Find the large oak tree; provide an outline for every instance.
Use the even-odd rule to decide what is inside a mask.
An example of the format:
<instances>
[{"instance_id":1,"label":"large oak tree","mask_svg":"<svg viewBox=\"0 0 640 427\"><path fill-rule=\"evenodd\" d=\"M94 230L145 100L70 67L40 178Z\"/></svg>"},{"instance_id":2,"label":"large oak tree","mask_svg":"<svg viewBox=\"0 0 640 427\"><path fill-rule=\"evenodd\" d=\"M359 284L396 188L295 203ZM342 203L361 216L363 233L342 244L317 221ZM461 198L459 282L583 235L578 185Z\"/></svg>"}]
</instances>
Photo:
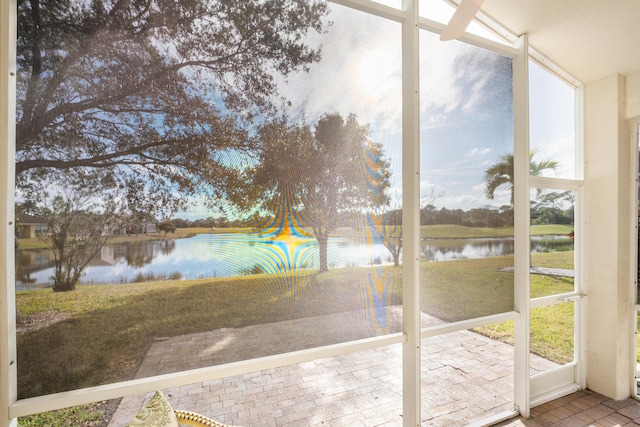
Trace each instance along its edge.
<instances>
[{"instance_id":1,"label":"large oak tree","mask_svg":"<svg viewBox=\"0 0 640 427\"><path fill-rule=\"evenodd\" d=\"M236 186L236 191L232 199L240 206L270 214L265 221L254 225L263 233L275 235L312 235L317 239L319 247L319 269L322 273L328 269L327 245L329 236L348 218L361 218L372 215L388 202L387 190L390 184L389 164L381 144L370 139L368 126L359 124L354 114L344 118L337 114L327 114L319 119L315 126L290 124L284 119L273 120L261 127L255 138L260 154L256 164L245 169Z\"/></svg>"},{"instance_id":2,"label":"large oak tree","mask_svg":"<svg viewBox=\"0 0 640 427\"><path fill-rule=\"evenodd\" d=\"M322 32L327 6L323 0L85 0L18 0L18 60L16 166L18 189L27 197L35 197L53 183L63 186L67 180L96 171L98 191L111 191L118 194L132 211L174 210L182 206L189 196L199 192L208 195L210 201L224 193L230 165L223 160L229 152L252 150L246 132L255 117L265 118L279 107L276 79L304 69L320 58L320 51L302 41L309 32Z\"/></svg>"}]
</instances>

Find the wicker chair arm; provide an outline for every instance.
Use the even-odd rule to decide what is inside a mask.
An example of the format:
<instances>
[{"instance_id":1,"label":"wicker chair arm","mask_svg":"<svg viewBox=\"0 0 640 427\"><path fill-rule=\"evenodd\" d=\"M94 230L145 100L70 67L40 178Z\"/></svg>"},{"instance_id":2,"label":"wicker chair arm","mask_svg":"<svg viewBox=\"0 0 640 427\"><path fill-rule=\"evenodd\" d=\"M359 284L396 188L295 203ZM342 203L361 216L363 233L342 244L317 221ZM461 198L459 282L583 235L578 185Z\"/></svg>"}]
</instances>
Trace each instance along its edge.
<instances>
[{"instance_id":1,"label":"wicker chair arm","mask_svg":"<svg viewBox=\"0 0 640 427\"><path fill-rule=\"evenodd\" d=\"M232 427L225 424L223 424L196 413L188 411L178 410L173 410L178 420L182 425L186 425L196 427Z\"/></svg>"}]
</instances>

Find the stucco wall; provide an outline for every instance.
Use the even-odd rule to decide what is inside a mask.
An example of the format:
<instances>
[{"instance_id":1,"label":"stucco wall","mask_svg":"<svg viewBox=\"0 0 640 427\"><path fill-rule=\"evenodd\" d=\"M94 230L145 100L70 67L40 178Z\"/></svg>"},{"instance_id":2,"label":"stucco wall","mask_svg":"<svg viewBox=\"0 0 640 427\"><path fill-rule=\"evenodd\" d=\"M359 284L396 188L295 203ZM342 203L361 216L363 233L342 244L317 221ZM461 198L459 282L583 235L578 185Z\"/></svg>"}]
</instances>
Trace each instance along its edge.
<instances>
[{"instance_id":1,"label":"stucco wall","mask_svg":"<svg viewBox=\"0 0 640 427\"><path fill-rule=\"evenodd\" d=\"M615 399L624 399L632 393L634 368L633 357L633 338L634 334L633 315L633 279L631 275L631 250L632 232L631 227L632 203L629 202L635 175L632 171L630 126L625 119L626 78L620 75L615 75L585 86L585 146L586 234L587 326L587 386L593 390Z\"/></svg>"},{"instance_id":2,"label":"stucco wall","mask_svg":"<svg viewBox=\"0 0 640 427\"><path fill-rule=\"evenodd\" d=\"M629 75L626 77L625 110L625 117L628 119L635 119L640 118L640 71Z\"/></svg>"}]
</instances>

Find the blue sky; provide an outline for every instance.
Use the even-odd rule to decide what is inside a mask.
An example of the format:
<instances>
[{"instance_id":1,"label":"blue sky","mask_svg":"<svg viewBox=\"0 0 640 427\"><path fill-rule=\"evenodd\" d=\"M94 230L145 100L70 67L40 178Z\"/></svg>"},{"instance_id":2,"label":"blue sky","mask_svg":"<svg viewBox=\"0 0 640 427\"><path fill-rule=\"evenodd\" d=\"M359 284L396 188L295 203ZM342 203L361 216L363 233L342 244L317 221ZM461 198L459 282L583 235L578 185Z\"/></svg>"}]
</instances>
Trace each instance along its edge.
<instances>
[{"instance_id":1,"label":"blue sky","mask_svg":"<svg viewBox=\"0 0 640 427\"><path fill-rule=\"evenodd\" d=\"M424 32L421 38L421 190L424 195L437 194L437 198L430 201L439 208L466 209L487 205L498 207L509 203L510 193L506 188L497 191L495 200L491 201L484 196L484 171L502 156L513 152L513 132L510 59L458 42L440 42L435 35ZM312 46L322 46L322 61L311 66L309 73L300 73L278 80L281 93L290 101L289 118L312 124L325 113L356 114L360 123L369 125L372 139L382 143L391 163L392 181L391 195L396 201L402 198L401 183L401 24L331 3L330 26L325 34L311 36L307 42ZM531 147L537 151L536 160L557 160L561 165L555 175L565 177L573 177L573 91L565 84L537 66L531 65ZM421 7L429 7L430 17L446 22L453 9L439 0L421 0ZM211 215L205 211L193 209L187 215L193 219ZM397 0L379 1L395 5Z\"/></svg>"},{"instance_id":2,"label":"blue sky","mask_svg":"<svg viewBox=\"0 0 640 427\"><path fill-rule=\"evenodd\" d=\"M422 58L421 82L426 83L426 87L421 88L421 186L440 197L432 201L435 206L450 209L468 209L494 203L484 196L484 171L498 160L500 156L513 153L513 123L511 59L455 41L443 43L434 35L425 33L421 39ZM500 196L499 204L508 204L509 198L503 201Z\"/></svg>"}]
</instances>

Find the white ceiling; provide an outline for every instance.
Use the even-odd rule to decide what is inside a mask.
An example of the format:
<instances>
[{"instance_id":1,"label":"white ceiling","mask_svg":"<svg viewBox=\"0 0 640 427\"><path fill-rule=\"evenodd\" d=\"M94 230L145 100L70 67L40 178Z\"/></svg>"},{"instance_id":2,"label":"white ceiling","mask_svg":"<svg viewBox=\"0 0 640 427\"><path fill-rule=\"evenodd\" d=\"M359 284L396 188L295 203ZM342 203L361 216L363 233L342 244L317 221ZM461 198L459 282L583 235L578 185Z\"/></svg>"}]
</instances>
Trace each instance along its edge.
<instances>
[{"instance_id":1,"label":"white ceiling","mask_svg":"<svg viewBox=\"0 0 640 427\"><path fill-rule=\"evenodd\" d=\"M640 0L486 0L482 8L483 12L516 35L528 33L530 45L582 82L589 83L616 73L624 74L640 70Z\"/></svg>"}]
</instances>

